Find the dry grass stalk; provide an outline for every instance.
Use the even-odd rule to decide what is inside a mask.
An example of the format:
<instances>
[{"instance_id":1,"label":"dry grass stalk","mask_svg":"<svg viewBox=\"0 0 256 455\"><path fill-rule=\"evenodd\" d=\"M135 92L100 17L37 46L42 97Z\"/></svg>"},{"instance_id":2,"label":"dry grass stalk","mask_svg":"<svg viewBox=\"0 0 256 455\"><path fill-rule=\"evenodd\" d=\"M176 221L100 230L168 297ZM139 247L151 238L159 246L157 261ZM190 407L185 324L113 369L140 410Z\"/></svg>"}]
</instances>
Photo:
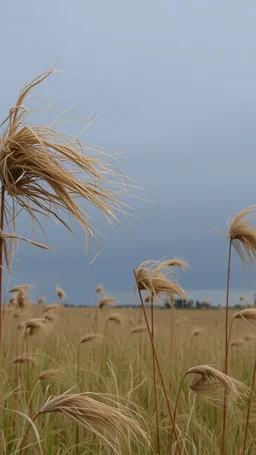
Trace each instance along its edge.
<instances>
[{"instance_id":1,"label":"dry grass stalk","mask_svg":"<svg viewBox=\"0 0 256 455\"><path fill-rule=\"evenodd\" d=\"M117 448L117 437L130 445L130 438L142 439L145 444L149 445L149 439L146 433L140 426L137 421L130 417L127 413L127 409L120 406L116 408L100 402L86 395L64 393L64 394L54 397L50 397L35 416L33 422L41 415L49 413L61 413L69 417L82 425L86 430L91 431L111 446L112 450L116 453L121 453ZM27 430L19 448L19 454L22 454L25 441L27 434Z\"/></svg>"},{"instance_id":2,"label":"dry grass stalk","mask_svg":"<svg viewBox=\"0 0 256 455\"><path fill-rule=\"evenodd\" d=\"M231 377L208 365L201 365L190 368L185 375L193 375L192 379L189 384L190 389L194 392L202 396L215 400L223 400L223 392L225 392L228 399L231 401L248 394L248 388L241 382Z\"/></svg>"}]
</instances>

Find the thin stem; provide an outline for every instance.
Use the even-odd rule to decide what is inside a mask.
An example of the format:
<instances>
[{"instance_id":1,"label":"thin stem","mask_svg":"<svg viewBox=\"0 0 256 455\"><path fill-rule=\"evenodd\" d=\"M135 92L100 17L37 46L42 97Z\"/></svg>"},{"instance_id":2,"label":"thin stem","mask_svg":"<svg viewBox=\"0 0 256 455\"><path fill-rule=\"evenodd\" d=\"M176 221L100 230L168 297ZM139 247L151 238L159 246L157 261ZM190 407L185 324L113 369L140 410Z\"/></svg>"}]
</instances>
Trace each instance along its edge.
<instances>
[{"instance_id":1,"label":"thin stem","mask_svg":"<svg viewBox=\"0 0 256 455\"><path fill-rule=\"evenodd\" d=\"M253 392L254 385L256 377L256 360L255 360L253 373L251 387L249 399L248 403L247 414L245 432L244 438L243 455L245 455L246 450L247 446L247 441L249 426L249 422L251 406L252 402Z\"/></svg>"},{"instance_id":2,"label":"thin stem","mask_svg":"<svg viewBox=\"0 0 256 455\"><path fill-rule=\"evenodd\" d=\"M29 362L27 363L28 377L28 388L29 398L31 395L31 390L30 375L30 371ZM27 332L25 332L26 348L27 358L28 356L28 339ZM31 417L32 415L32 400L29 400L29 411Z\"/></svg>"},{"instance_id":3,"label":"thin stem","mask_svg":"<svg viewBox=\"0 0 256 455\"><path fill-rule=\"evenodd\" d=\"M179 387L177 395L175 404L173 416L174 421L174 425L176 421L176 415L177 411L178 403L180 396L180 395L185 378L187 374L187 372L183 377ZM172 444L173 440L173 436L174 434L173 429L172 432L169 447L169 453L171 453Z\"/></svg>"},{"instance_id":4,"label":"thin stem","mask_svg":"<svg viewBox=\"0 0 256 455\"><path fill-rule=\"evenodd\" d=\"M142 374L142 334L140 331L139 336L139 384L141 384ZM139 406L143 405L142 404L142 390L140 386L138 390L139 396ZM140 308L140 327L142 324L142 308Z\"/></svg>"},{"instance_id":5,"label":"thin stem","mask_svg":"<svg viewBox=\"0 0 256 455\"><path fill-rule=\"evenodd\" d=\"M107 331L108 325L108 321L106 321L104 335L102 346L102 348L101 363L100 370L99 383L98 388L100 388L102 378L103 362L105 346L105 342Z\"/></svg>"},{"instance_id":6,"label":"thin stem","mask_svg":"<svg viewBox=\"0 0 256 455\"><path fill-rule=\"evenodd\" d=\"M80 341L77 349L77 385L79 388L79 379L80 373L79 375L80 371L80 354L81 344Z\"/></svg>"},{"instance_id":7,"label":"thin stem","mask_svg":"<svg viewBox=\"0 0 256 455\"><path fill-rule=\"evenodd\" d=\"M0 356L1 358L2 350L2 289L3 269L3 238L1 238L0 241ZM4 219L4 205L5 207L4 200L5 190L3 185L2 184L1 197L1 202L0 223L0 227L1 231L3 231Z\"/></svg>"},{"instance_id":8,"label":"thin stem","mask_svg":"<svg viewBox=\"0 0 256 455\"><path fill-rule=\"evenodd\" d=\"M143 300L140 290L138 286L138 291L142 307L143 313L151 343L152 349L154 353L157 367L165 398L173 429L174 429L174 435L177 442L177 447L179 454L180 455L182 455L180 444L178 438L177 430L176 429L174 423L173 416L169 400L168 398L166 389L161 370L158 358L156 352L150 329L146 312ZM137 283L136 271L134 269L133 271L136 282Z\"/></svg>"},{"instance_id":9,"label":"thin stem","mask_svg":"<svg viewBox=\"0 0 256 455\"><path fill-rule=\"evenodd\" d=\"M229 300L230 278L231 255L232 245L232 241L231 239L229 243L228 258L227 280L226 297L226 302L225 325L225 354L224 369L224 373L227 374L228 370L228 351L229 343L228 320ZM224 392L223 413L223 423L222 440L221 455L225 455L226 451L226 444L227 422L227 400L226 391Z\"/></svg>"},{"instance_id":10,"label":"thin stem","mask_svg":"<svg viewBox=\"0 0 256 455\"><path fill-rule=\"evenodd\" d=\"M153 377L154 397L155 410L156 424L157 445L158 447L158 455L161 455L160 433L159 429L158 408L157 396L156 379L156 375L155 356L154 351L152 351L153 371ZM151 331L152 339L154 342L154 313L153 300L153 296L151 293Z\"/></svg>"},{"instance_id":11,"label":"thin stem","mask_svg":"<svg viewBox=\"0 0 256 455\"><path fill-rule=\"evenodd\" d=\"M28 432L31 426L30 422L29 425L28 425L23 438L17 450L17 454L22 455L24 449L24 445L28 434ZM32 418L31 419L33 423L40 414L40 412L38 413Z\"/></svg>"}]
</instances>

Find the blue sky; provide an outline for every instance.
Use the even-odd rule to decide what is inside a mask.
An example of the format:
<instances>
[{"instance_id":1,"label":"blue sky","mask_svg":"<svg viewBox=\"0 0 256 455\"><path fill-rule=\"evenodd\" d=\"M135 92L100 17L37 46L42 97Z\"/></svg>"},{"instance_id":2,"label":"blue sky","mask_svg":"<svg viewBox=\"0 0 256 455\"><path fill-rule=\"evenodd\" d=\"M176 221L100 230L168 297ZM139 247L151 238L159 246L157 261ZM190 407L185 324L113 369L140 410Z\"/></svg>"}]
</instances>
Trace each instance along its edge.
<instances>
[{"instance_id":1,"label":"blue sky","mask_svg":"<svg viewBox=\"0 0 256 455\"><path fill-rule=\"evenodd\" d=\"M180 276L181 283L194 298L204 295L216 303L222 302L226 279L227 243L211 226L215 226L224 232L226 219L256 201L255 183L256 147L256 93L255 32L256 4L252 1L219 1L211 2L189 0L176 2L130 1L45 1L40 3L25 0L14 5L9 2L3 6L0 36L2 66L0 76L1 98L0 115L3 119L13 104L22 85L50 67L58 56L57 67L67 71L53 75L40 87L37 94L61 107L67 107L79 100L76 111L80 117L87 117L94 112L99 113L99 118L84 135L83 139L125 154L124 171L147 190L135 193L153 202L130 200L135 211L130 225L122 221L122 227L113 230L85 204L85 208L94 216L93 223L108 239L101 239L101 255L91 266L87 265L96 252L92 242L86 257L83 235L77 226L77 239L55 224L47 222L46 226L52 250L39 253L31 247L22 245L16 257L11 283L30 282L37 284L33 295L44 294L53 300L56 281L65 288L71 303L93 303L96 284L103 282L108 290L129 304L133 281L132 270L144 260L178 256L187 260L191 265L190 270ZM256 273L243 270L234 254L232 277L233 303L241 293L251 299ZM29 221L24 214L19 221L18 228L21 233L30 233Z\"/></svg>"}]
</instances>

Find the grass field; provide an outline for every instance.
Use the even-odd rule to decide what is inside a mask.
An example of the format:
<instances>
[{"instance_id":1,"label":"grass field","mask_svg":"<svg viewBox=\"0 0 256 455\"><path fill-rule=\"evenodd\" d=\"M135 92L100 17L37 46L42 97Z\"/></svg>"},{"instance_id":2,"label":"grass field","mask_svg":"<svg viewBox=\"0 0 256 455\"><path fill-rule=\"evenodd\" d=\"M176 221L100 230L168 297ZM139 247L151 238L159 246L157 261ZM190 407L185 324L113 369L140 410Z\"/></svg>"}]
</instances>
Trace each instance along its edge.
<instances>
[{"instance_id":1,"label":"grass field","mask_svg":"<svg viewBox=\"0 0 256 455\"><path fill-rule=\"evenodd\" d=\"M134 419L148 437L127 426L127 435L121 436L118 425L111 438L103 430L105 421L99 423L99 435L95 435L63 412L46 413L34 420L40 436L43 454L109 454L113 453L132 454L157 454L155 411L153 394L152 353L149 336L142 319L143 331L137 332L137 328L141 326L141 309L89 308L54 308L44 313L46 305L33 305L19 313L10 307L4 312L1 375L1 406L6 409L1 412L1 454L17 454L22 438L29 424L24 414L34 416L50 396L56 396L68 391L69 394L85 393L99 402L108 404ZM179 386L184 375L189 368L197 365L208 364L222 370L224 358L224 333L225 313L221 310L162 310L155 306L155 346L172 409L174 408ZM220 454L222 424L222 401L209 402L189 389L189 377L183 384L178 404L176 421L182 447L182 454ZM256 339L253 328L237 318L233 324L229 357L229 375L250 385L255 358ZM228 416L227 454L240 454L243 444L247 398L234 404ZM158 411L162 454L178 453L175 440L170 448L171 424L160 381L157 374ZM23 453L40 454L38 441L33 428L29 428L24 443L25 449ZM48 314L48 322L24 338L24 322L30 318L41 318ZM255 406L251 413L247 454L256 454L255 427ZM25 357L18 363L13 362L23 353ZM94 334L96 329L98 337L85 337ZM148 307L147 312L150 321L150 311ZM79 343L83 336L85 342ZM230 310L230 319L234 313Z\"/></svg>"}]
</instances>

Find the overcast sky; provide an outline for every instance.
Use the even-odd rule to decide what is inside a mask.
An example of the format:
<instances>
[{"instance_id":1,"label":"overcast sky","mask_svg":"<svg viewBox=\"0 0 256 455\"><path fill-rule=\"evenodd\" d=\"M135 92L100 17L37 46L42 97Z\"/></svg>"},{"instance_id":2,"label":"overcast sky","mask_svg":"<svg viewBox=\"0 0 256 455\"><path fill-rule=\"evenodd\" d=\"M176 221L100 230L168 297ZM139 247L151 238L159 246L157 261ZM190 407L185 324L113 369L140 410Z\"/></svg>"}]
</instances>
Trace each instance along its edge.
<instances>
[{"instance_id":1,"label":"overcast sky","mask_svg":"<svg viewBox=\"0 0 256 455\"><path fill-rule=\"evenodd\" d=\"M133 283L132 270L145 260L179 256L191 263L191 270L180 275L180 283L194 297L211 299L215 303L221 303L225 286L228 241L210 227L214 226L225 232L225 220L247 206L256 203L255 169L256 165L256 86L255 31L256 5L254 1L227 0L210 2L189 0L185 1L107 1L63 0L37 2L24 0L23 2L6 2L1 11L1 61L0 84L1 93L0 116L4 118L24 83L48 69L58 56L57 68L67 71L53 75L38 89L37 94L61 107L67 107L77 101L76 111L80 117L87 117L94 112L99 113L99 117L82 138L126 155L123 169L145 189L136 194L153 202L134 200L129 201L135 210L130 225L122 221L123 226L114 231L97 215L92 222L108 239L101 239L101 254L91 266L87 265L96 252L91 241L87 257L83 235L78 227L76 238L55 224L47 222L46 227L53 250L38 254L32 247L22 246L17 254L11 283L30 282L37 284L34 294L45 294L52 301L56 282L64 287L71 303L93 303L96 284L103 282L108 290L128 303ZM234 254L232 275L233 303L241 293L251 299L255 285L255 273L244 271ZM23 215L17 227L23 234L29 232L29 221Z\"/></svg>"}]
</instances>

